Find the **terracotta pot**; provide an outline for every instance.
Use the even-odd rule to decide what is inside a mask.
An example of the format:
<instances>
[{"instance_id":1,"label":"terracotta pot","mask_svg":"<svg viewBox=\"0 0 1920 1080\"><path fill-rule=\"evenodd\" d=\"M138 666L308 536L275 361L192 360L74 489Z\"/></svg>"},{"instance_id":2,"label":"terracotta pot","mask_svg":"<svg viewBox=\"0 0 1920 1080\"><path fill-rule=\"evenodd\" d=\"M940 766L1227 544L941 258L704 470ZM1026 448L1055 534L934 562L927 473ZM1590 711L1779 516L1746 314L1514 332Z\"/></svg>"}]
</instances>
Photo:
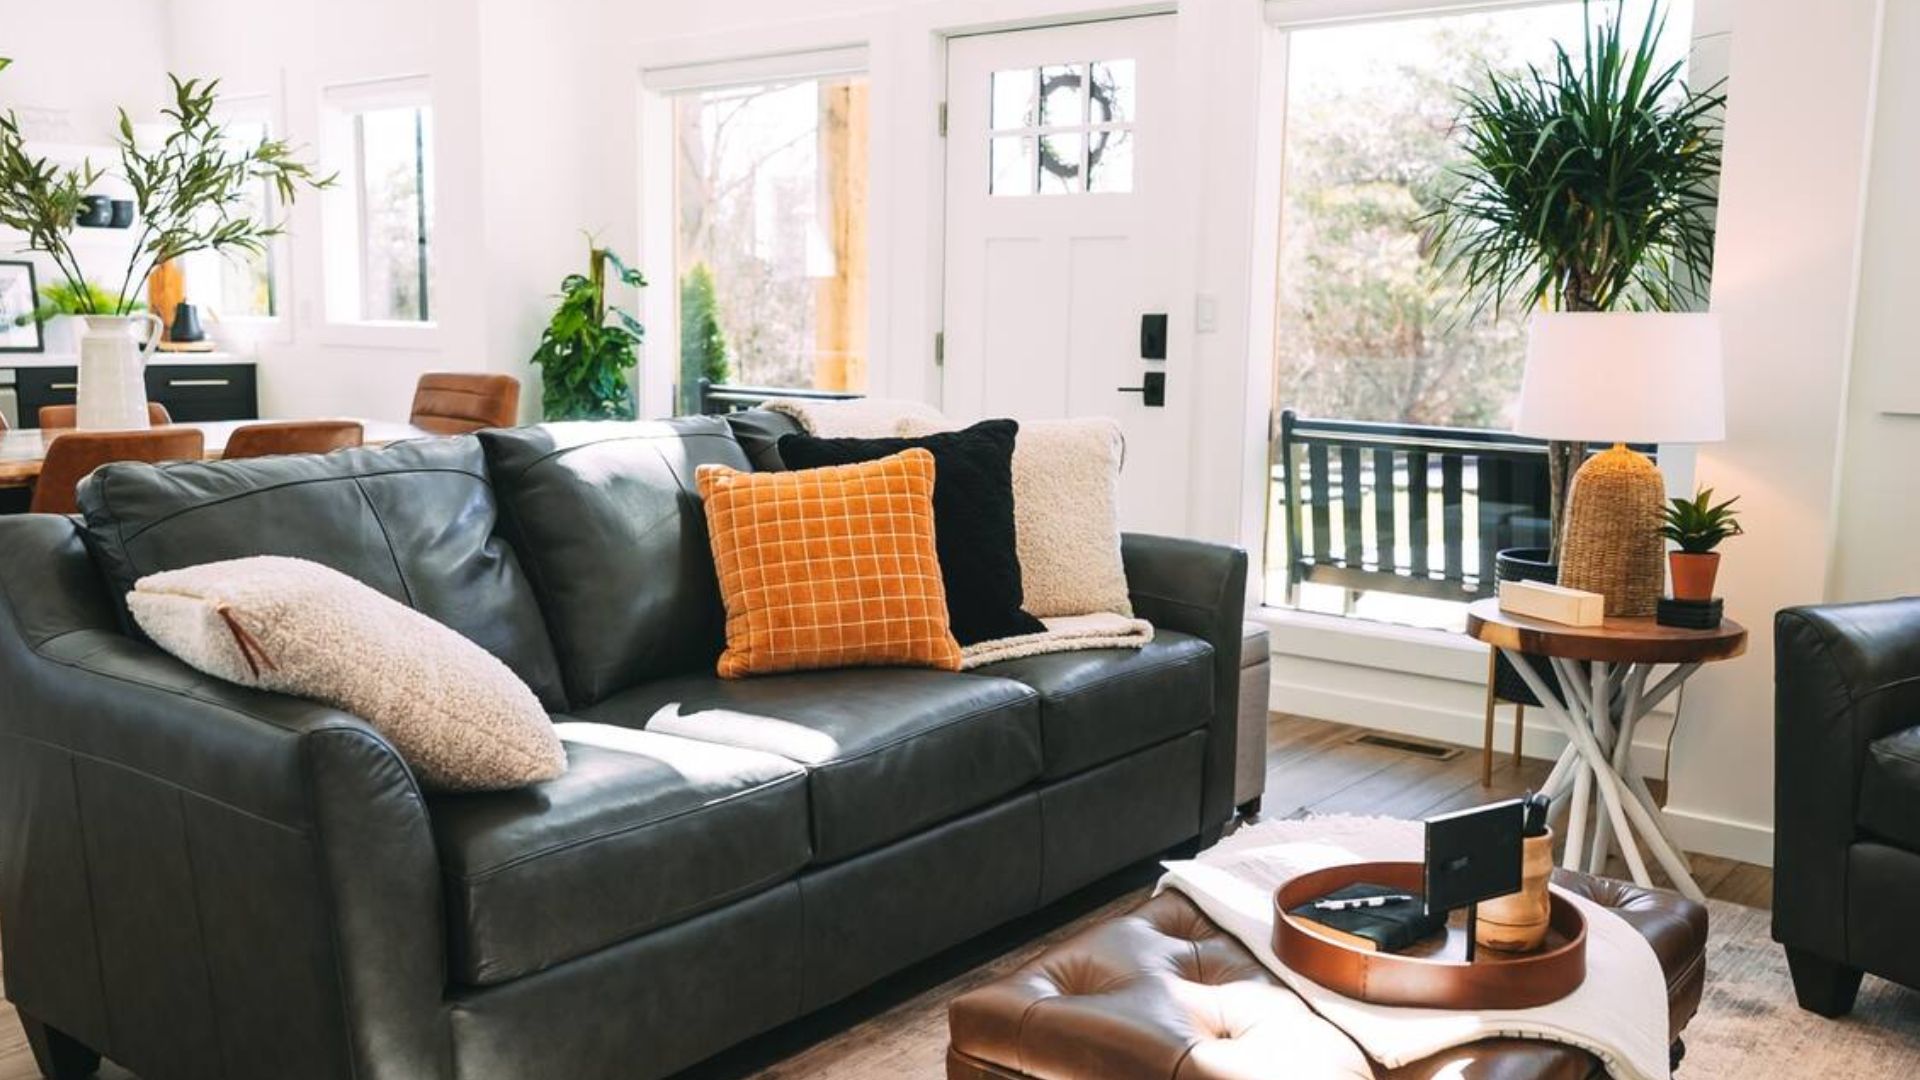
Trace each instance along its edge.
<instances>
[{"instance_id":1,"label":"terracotta pot","mask_svg":"<svg viewBox=\"0 0 1920 1080\"><path fill-rule=\"evenodd\" d=\"M1712 600L1720 557L1719 552L1695 553L1674 551L1668 554L1673 597L1677 600L1702 601Z\"/></svg>"},{"instance_id":2,"label":"terracotta pot","mask_svg":"<svg viewBox=\"0 0 1920 1080\"><path fill-rule=\"evenodd\" d=\"M1503 952L1528 952L1539 948L1548 931L1551 908L1548 884L1553 866L1552 847L1553 832L1550 828L1543 836L1523 838L1522 886L1519 892L1481 902L1477 907L1476 941L1482 947Z\"/></svg>"}]
</instances>

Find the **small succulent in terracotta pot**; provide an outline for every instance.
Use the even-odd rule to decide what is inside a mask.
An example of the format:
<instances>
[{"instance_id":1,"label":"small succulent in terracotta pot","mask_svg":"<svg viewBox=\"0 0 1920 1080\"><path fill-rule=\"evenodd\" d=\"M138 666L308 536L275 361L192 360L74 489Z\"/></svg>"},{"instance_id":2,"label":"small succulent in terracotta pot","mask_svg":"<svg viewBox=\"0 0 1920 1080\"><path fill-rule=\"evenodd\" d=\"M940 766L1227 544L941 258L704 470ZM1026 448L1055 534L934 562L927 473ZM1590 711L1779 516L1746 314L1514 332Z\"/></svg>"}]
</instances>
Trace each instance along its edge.
<instances>
[{"instance_id":1,"label":"small succulent in terracotta pot","mask_svg":"<svg viewBox=\"0 0 1920 1080\"><path fill-rule=\"evenodd\" d=\"M1694 498L1675 497L1664 511L1663 535L1680 546L1668 554L1673 596L1678 600L1706 601L1712 599L1720 556L1716 549L1726 538L1743 534L1736 510L1732 508L1738 497L1714 504L1712 489L1699 489Z\"/></svg>"}]
</instances>

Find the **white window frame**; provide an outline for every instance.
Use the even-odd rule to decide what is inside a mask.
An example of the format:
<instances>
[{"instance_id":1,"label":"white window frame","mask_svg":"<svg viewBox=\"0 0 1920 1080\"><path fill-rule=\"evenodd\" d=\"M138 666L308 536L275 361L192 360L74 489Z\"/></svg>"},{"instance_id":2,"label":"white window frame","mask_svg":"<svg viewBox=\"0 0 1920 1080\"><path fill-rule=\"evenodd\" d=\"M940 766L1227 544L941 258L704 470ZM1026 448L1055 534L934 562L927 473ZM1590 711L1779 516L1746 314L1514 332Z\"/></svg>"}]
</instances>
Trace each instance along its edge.
<instances>
[{"instance_id":1,"label":"white window frame","mask_svg":"<svg viewBox=\"0 0 1920 1080\"><path fill-rule=\"evenodd\" d=\"M675 102L684 95L741 86L862 75L872 78L870 50L866 43L841 41L787 51L705 57L665 56L640 68L641 269L649 281L670 285L643 290L643 307L649 340L674 342L671 360L642 364L640 400L643 415L670 414L677 405L675 389L679 371L680 312L677 257L678 247ZM877 273L869 275L869 348L879 348L881 327L875 313L881 310ZM879 393L878 374L870 363L868 393ZM875 243L872 225L874 205L869 199L869 244ZM878 250L868 251L870 271L877 267Z\"/></svg>"},{"instance_id":2,"label":"white window frame","mask_svg":"<svg viewBox=\"0 0 1920 1080\"><path fill-rule=\"evenodd\" d=\"M360 167L355 120L360 113L387 108L416 107L435 110L434 145L429 148L436 164L429 189L424 194L438 215L440 135L429 76L409 75L329 85L320 90L321 153L324 171L338 175L339 181L322 195L322 343L332 345L409 348L432 347L439 331L438 312L444 309L445 297L432 295L427 320L368 319L362 316L360 291L364 257ZM429 237L429 261L439 246Z\"/></svg>"}]
</instances>

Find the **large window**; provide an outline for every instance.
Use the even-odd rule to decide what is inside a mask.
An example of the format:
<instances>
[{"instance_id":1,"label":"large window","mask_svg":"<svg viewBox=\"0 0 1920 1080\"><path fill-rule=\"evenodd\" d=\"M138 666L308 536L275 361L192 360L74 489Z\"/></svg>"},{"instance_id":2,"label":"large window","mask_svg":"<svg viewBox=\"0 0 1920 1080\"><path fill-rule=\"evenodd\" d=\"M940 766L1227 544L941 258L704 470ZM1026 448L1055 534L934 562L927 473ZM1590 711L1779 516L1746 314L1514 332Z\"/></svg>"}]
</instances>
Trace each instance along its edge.
<instances>
[{"instance_id":1,"label":"large window","mask_svg":"<svg viewBox=\"0 0 1920 1080\"><path fill-rule=\"evenodd\" d=\"M867 240L868 81L862 76L783 80L682 93L674 98L677 236L676 269L681 304L680 383L682 410L694 409L699 379L743 385L861 391L867 384L868 263Z\"/></svg>"},{"instance_id":2,"label":"large window","mask_svg":"<svg viewBox=\"0 0 1920 1080\"><path fill-rule=\"evenodd\" d=\"M382 322L427 323L433 320L433 114L425 80L409 79L339 88L326 93L327 161L340 174L337 188L329 193L327 231L327 293L329 319L335 322Z\"/></svg>"},{"instance_id":3,"label":"large window","mask_svg":"<svg viewBox=\"0 0 1920 1080\"><path fill-rule=\"evenodd\" d=\"M1458 87L1484 80L1486 72L1550 64L1556 40L1581 55L1583 4L1569 0L1492 10L1297 28L1288 31L1281 228L1274 369L1275 407L1313 418L1496 430L1511 429L1523 365L1524 321L1513 313L1475 315L1459 281L1433 268L1421 215L1448 177L1456 154L1452 128L1459 108ZM1479 566L1477 500L1485 493L1473 458L1458 475L1444 475L1438 451L1416 458L1365 459L1365 477L1354 484L1337 452L1324 459L1328 492L1319 523L1337 539L1349 526L1368 552L1381 552L1383 504L1404 516L1411 492L1430 493L1433 547L1420 564ZM1406 594L1291 581L1283 487L1276 467L1267 564L1269 601L1396 622L1453 627L1463 622L1462 605ZM1680 59L1693 21L1691 0L1666 0L1664 46ZM1644 23L1648 0L1624 0L1630 36ZM1396 566L1411 562L1403 525ZM1608 19L1615 5L1595 2L1590 16ZM1410 477L1409 467L1430 462L1432 477Z\"/></svg>"},{"instance_id":4,"label":"large window","mask_svg":"<svg viewBox=\"0 0 1920 1080\"><path fill-rule=\"evenodd\" d=\"M227 318L272 318L278 314L277 239L260 252L234 252L218 262L218 313ZM230 104L232 118L225 123L227 141L239 149L256 146L270 137L267 99L244 99ZM277 207L271 182L263 179L254 184L248 193L247 215L257 221L270 222L276 218Z\"/></svg>"}]
</instances>

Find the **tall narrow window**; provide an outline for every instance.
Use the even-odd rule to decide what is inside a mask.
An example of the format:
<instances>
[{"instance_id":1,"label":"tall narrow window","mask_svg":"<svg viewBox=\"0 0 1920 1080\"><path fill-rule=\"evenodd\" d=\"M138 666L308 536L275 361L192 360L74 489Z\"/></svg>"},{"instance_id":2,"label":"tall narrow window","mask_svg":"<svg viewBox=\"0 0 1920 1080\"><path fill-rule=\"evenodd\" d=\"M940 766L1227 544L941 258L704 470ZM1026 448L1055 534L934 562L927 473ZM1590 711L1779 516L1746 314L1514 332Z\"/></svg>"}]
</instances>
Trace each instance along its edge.
<instances>
[{"instance_id":1,"label":"tall narrow window","mask_svg":"<svg viewBox=\"0 0 1920 1080\"><path fill-rule=\"evenodd\" d=\"M433 316L433 113L424 80L408 79L336 89L328 93L326 125L329 160L341 178L329 201L327 290L329 318L337 322L432 322Z\"/></svg>"},{"instance_id":2,"label":"tall narrow window","mask_svg":"<svg viewBox=\"0 0 1920 1080\"><path fill-rule=\"evenodd\" d=\"M1455 630L1465 624L1462 598L1487 592L1493 550L1544 530L1545 468L1461 429L1505 432L1512 428L1523 366L1526 321L1519 313L1478 314L1465 281L1434 268L1423 212L1451 179L1459 144L1454 128L1462 86L1483 86L1487 72L1551 65L1558 40L1579 63L1585 18L1612 18L1615 3L1558 2L1307 27L1288 31L1281 223L1273 382L1276 409L1294 412L1290 440L1278 448L1271 490L1267 594L1270 603ZM1666 64L1685 57L1693 0L1664 0ZM1630 37L1645 23L1649 0L1621 0ZM1289 507L1283 460L1292 462L1296 501Z\"/></svg>"},{"instance_id":3,"label":"tall narrow window","mask_svg":"<svg viewBox=\"0 0 1920 1080\"><path fill-rule=\"evenodd\" d=\"M676 153L677 274L681 300L680 382L682 411L697 409L698 382L847 391L864 391L867 381L868 268L867 227L869 95L865 76L786 79L686 92L675 97Z\"/></svg>"},{"instance_id":4,"label":"tall narrow window","mask_svg":"<svg viewBox=\"0 0 1920 1080\"><path fill-rule=\"evenodd\" d=\"M234 252L220 260L218 268L219 312L223 317L272 318L278 314L277 241L269 241L266 249L259 252ZM271 137L265 99L232 103L233 118L224 125L227 142L238 148L257 146ZM268 223L276 218L277 206L271 183L263 179L253 184L248 193L248 217Z\"/></svg>"}]
</instances>

